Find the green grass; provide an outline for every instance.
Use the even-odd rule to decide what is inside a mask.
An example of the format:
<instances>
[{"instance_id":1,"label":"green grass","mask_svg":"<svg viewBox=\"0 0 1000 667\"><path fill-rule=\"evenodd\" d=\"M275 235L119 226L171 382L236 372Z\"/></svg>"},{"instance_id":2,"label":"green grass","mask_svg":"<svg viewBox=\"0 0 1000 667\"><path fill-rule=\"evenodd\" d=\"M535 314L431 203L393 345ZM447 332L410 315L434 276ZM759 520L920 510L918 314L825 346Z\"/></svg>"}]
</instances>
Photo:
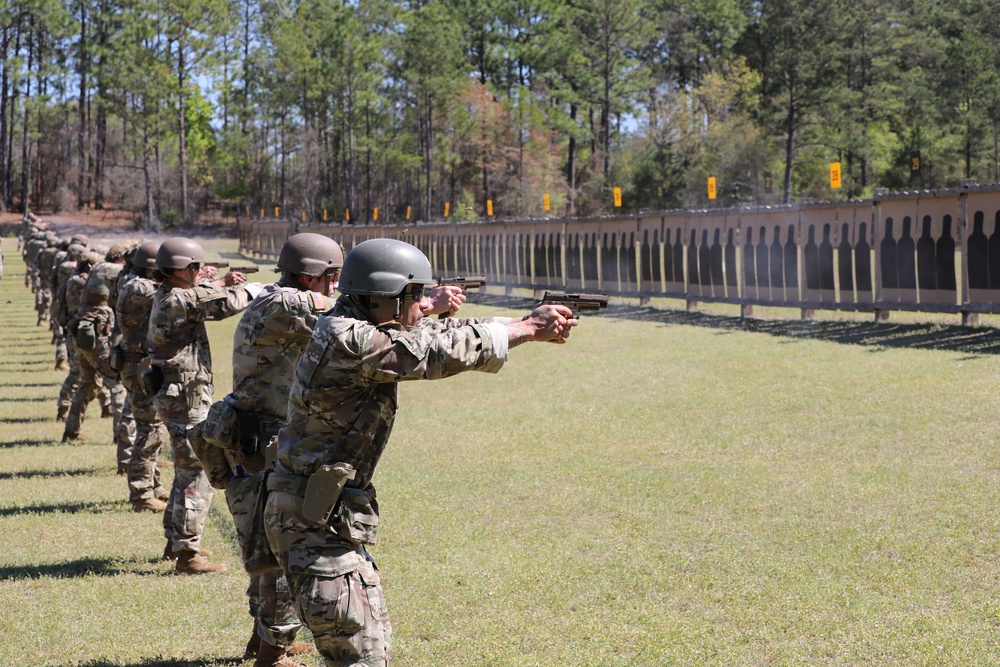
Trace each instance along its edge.
<instances>
[{"instance_id":1,"label":"green grass","mask_svg":"<svg viewBox=\"0 0 1000 667\"><path fill-rule=\"evenodd\" d=\"M402 387L397 425L376 477L383 520L377 557L394 626L393 665L531 665L992 665L1000 663L1000 573L995 381L1000 361L939 323L918 331L944 349L911 349L912 328L854 322L836 313L816 323L749 322L666 311L660 316L631 306L627 317L587 317L566 346L523 345L497 377L474 374ZM95 442L60 447L61 425L52 420L58 377L44 331L34 328L28 292L19 286L12 260L0 288L0 424L0 632L0 665L233 665L249 630L238 563L223 497L217 496L204 541L231 567L228 574L187 579L156 558L164 545L158 517L128 512L124 479L115 476L109 419L87 421ZM233 320L211 325L218 397L227 391ZM992 339L993 329L978 329L967 336ZM497 311L470 305L470 315Z\"/></svg>"}]
</instances>

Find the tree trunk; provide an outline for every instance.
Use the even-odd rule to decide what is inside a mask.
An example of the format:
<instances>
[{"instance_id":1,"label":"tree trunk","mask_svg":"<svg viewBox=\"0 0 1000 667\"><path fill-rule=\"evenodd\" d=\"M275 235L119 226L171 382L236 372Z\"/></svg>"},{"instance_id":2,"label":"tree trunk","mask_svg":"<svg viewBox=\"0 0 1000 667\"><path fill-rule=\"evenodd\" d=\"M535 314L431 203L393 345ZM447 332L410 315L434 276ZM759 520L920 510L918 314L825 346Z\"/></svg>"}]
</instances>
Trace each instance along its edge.
<instances>
[{"instance_id":1,"label":"tree trunk","mask_svg":"<svg viewBox=\"0 0 1000 667\"><path fill-rule=\"evenodd\" d=\"M7 54L10 42L10 33L11 27L5 25L0 30L0 212L5 212L7 208L7 193L4 186L9 168L9 155L7 151L8 115L8 104L9 78L7 63Z\"/></svg>"},{"instance_id":2,"label":"tree trunk","mask_svg":"<svg viewBox=\"0 0 1000 667\"><path fill-rule=\"evenodd\" d=\"M187 173L186 136L186 102L184 89L185 81L185 65L184 39L183 32L177 43L178 53L178 122L179 162L181 193L181 214L185 226L193 226L193 220L189 210Z\"/></svg>"},{"instance_id":3,"label":"tree trunk","mask_svg":"<svg viewBox=\"0 0 1000 667\"><path fill-rule=\"evenodd\" d=\"M98 26L97 99L96 138L96 148L94 206L96 210L104 210L105 159L107 140L107 106L108 102L107 79L107 57L106 53L108 40L108 8L106 2L101 2Z\"/></svg>"},{"instance_id":4,"label":"tree trunk","mask_svg":"<svg viewBox=\"0 0 1000 667\"><path fill-rule=\"evenodd\" d=\"M87 24L86 3L81 3L80 30L80 42L77 63L79 83L78 112L77 153L78 157L77 191L78 209L83 209L89 199L85 196L85 188L87 165L87 127L86 123L87 85L87 69L86 64L88 55L87 42Z\"/></svg>"},{"instance_id":5,"label":"tree trunk","mask_svg":"<svg viewBox=\"0 0 1000 667\"><path fill-rule=\"evenodd\" d=\"M22 213L26 215L29 210L29 188L31 172L31 165L29 157L29 126L30 90L30 76L26 76L25 81L25 99L23 117L21 149L22 172L21 187L21 197ZM27 71L31 73L34 63L34 45L31 39L31 30L34 23L33 18L29 21Z\"/></svg>"},{"instance_id":6,"label":"tree trunk","mask_svg":"<svg viewBox=\"0 0 1000 667\"><path fill-rule=\"evenodd\" d=\"M786 204L790 203L791 197L791 180L793 164L795 118L794 85L794 80L790 83L786 128L785 165L783 201Z\"/></svg>"}]
</instances>

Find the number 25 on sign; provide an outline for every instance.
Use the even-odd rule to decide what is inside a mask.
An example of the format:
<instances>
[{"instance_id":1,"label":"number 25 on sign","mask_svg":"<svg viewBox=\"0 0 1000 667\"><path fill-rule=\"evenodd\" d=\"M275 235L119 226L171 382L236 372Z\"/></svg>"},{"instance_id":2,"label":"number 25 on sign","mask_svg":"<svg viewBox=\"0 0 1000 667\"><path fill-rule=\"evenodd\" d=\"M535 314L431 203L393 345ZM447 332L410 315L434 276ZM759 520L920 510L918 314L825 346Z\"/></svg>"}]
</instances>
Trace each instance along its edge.
<instances>
[{"instance_id":1,"label":"number 25 on sign","mask_svg":"<svg viewBox=\"0 0 1000 667\"><path fill-rule=\"evenodd\" d=\"M837 162L830 163L830 185L832 189L837 189L841 188L841 163Z\"/></svg>"}]
</instances>

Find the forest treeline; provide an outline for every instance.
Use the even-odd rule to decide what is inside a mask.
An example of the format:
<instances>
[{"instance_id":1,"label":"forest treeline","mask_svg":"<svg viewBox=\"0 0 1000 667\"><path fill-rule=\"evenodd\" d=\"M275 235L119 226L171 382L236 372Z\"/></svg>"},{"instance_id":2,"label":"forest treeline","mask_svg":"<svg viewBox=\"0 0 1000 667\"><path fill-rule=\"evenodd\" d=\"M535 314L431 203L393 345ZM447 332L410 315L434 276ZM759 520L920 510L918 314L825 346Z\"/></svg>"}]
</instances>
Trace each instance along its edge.
<instances>
[{"instance_id":1,"label":"forest treeline","mask_svg":"<svg viewBox=\"0 0 1000 667\"><path fill-rule=\"evenodd\" d=\"M995 3L967 0L236 0L1 0L0 22L0 208L133 209L138 224L164 226L193 221L209 208L304 215L311 220L369 220L442 219L446 202L452 219L482 218L489 200L497 217L599 214L613 210L612 189L621 187L624 211L707 206L707 177L718 179L716 206L870 195L874 188L945 187L967 178L996 182L1000 169L1000 14ZM842 163L843 188L830 190L829 163Z\"/></svg>"}]
</instances>

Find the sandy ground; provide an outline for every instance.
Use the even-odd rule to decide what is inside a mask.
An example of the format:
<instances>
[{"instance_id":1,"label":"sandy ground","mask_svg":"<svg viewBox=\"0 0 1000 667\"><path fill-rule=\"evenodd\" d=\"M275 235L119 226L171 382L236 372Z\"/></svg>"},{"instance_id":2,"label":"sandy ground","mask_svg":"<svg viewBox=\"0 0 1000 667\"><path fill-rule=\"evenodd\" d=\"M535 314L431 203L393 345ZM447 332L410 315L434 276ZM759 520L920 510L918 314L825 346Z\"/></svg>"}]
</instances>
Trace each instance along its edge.
<instances>
[{"instance_id":1,"label":"sandy ground","mask_svg":"<svg viewBox=\"0 0 1000 667\"><path fill-rule=\"evenodd\" d=\"M136 229L134 223L134 213L130 211L107 210L103 211L74 211L54 213L43 210L34 212L37 216L51 224L59 235L64 236L80 233L87 235L93 242L101 242L124 239L136 239L161 240L173 236L190 236L196 238L235 238L235 224L234 220L222 221L202 221L191 229L176 228L160 232ZM0 213L0 236L13 236L20 227L22 217L21 213Z\"/></svg>"}]
</instances>

